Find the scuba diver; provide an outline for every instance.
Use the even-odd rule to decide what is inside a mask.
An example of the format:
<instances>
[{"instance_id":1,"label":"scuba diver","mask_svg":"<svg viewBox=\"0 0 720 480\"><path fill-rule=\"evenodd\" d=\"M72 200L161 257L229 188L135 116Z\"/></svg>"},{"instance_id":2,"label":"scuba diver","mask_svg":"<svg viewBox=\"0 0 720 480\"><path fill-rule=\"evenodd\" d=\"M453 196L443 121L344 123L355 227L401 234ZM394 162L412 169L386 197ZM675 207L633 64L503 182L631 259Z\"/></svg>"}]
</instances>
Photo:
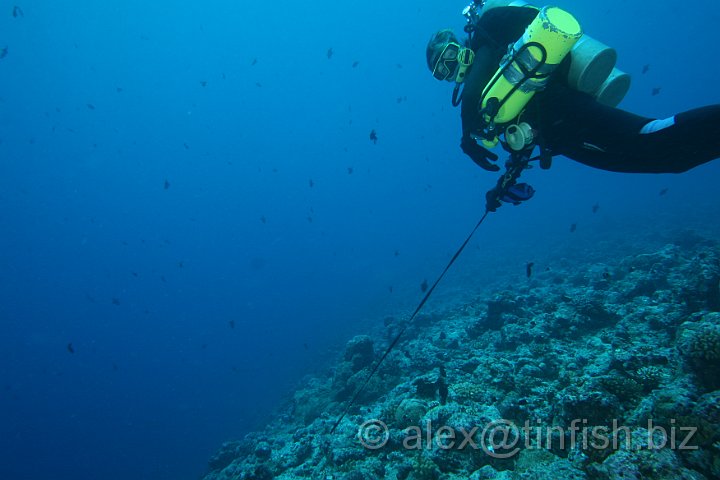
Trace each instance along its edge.
<instances>
[{"instance_id":1,"label":"scuba diver","mask_svg":"<svg viewBox=\"0 0 720 480\"><path fill-rule=\"evenodd\" d=\"M461 149L479 166L490 171L499 171L498 156L490 150L499 143L510 153L506 173L488 195L488 211L495 211L501 201L517 204L531 197L534 191L529 185L515 182L531 160L540 160L541 168L550 168L552 156L562 155L589 166L609 171L628 173L681 173L720 157L720 105L707 106L681 113L665 119L648 118L615 108L630 87L630 76L615 68L616 51L584 34L578 22L571 14L557 7L537 8L522 1L502 0L474 0L465 10L467 39L462 45L451 30L442 30L433 35L426 49L428 67L436 79L455 83L453 106L461 105L462 134ZM536 146L540 153L538 157L530 158Z\"/></svg>"}]
</instances>

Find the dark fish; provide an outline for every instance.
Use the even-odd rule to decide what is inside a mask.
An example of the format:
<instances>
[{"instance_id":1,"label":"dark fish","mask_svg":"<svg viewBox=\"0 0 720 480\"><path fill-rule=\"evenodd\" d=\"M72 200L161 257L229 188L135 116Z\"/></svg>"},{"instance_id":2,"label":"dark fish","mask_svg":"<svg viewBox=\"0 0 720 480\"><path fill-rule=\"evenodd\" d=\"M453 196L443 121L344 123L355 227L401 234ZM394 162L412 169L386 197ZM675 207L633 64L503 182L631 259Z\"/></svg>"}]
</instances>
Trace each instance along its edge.
<instances>
[{"instance_id":1,"label":"dark fish","mask_svg":"<svg viewBox=\"0 0 720 480\"><path fill-rule=\"evenodd\" d=\"M356 68L359 64L361 62L357 61L354 61L352 65L352 68Z\"/></svg>"},{"instance_id":2,"label":"dark fish","mask_svg":"<svg viewBox=\"0 0 720 480\"><path fill-rule=\"evenodd\" d=\"M328 49L326 54L328 59L331 59L333 57L334 53L334 51L332 47Z\"/></svg>"},{"instance_id":3,"label":"dark fish","mask_svg":"<svg viewBox=\"0 0 720 480\"><path fill-rule=\"evenodd\" d=\"M22 9L19 6L15 6L14 5L12 14L14 18L23 17L24 17L24 13Z\"/></svg>"},{"instance_id":4,"label":"dark fish","mask_svg":"<svg viewBox=\"0 0 720 480\"><path fill-rule=\"evenodd\" d=\"M122 87L116 87L116 92L118 93L122 93L124 91Z\"/></svg>"},{"instance_id":5,"label":"dark fish","mask_svg":"<svg viewBox=\"0 0 720 480\"><path fill-rule=\"evenodd\" d=\"M183 261L179 261L178 264L178 268L182 268L184 267L184 263Z\"/></svg>"},{"instance_id":6,"label":"dark fish","mask_svg":"<svg viewBox=\"0 0 720 480\"><path fill-rule=\"evenodd\" d=\"M597 212L599 209L599 205L597 202L594 206L593 204L592 211L593 213L597 213Z\"/></svg>"},{"instance_id":7,"label":"dark fish","mask_svg":"<svg viewBox=\"0 0 720 480\"><path fill-rule=\"evenodd\" d=\"M527 263L526 264L526 274L527 278L530 278L532 275L532 269L534 265L534 262L529 262Z\"/></svg>"},{"instance_id":8,"label":"dark fish","mask_svg":"<svg viewBox=\"0 0 720 480\"><path fill-rule=\"evenodd\" d=\"M422 292L425 293L428 289L428 283L426 279L424 279L420 286Z\"/></svg>"},{"instance_id":9,"label":"dark fish","mask_svg":"<svg viewBox=\"0 0 720 480\"><path fill-rule=\"evenodd\" d=\"M602 277L607 280L608 279L610 278L610 273L608 271L604 271L606 272L603 272Z\"/></svg>"},{"instance_id":10,"label":"dark fish","mask_svg":"<svg viewBox=\"0 0 720 480\"><path fill-rule=\"evenodd\" d=\"M390 293L393 293L393 286L389 286L388 288Z\"/></svg>"},{"instance_id":11,"label":"dark fish","mask_svg":"<svg viewBox=\"0 0 720 480\"><path fill-rule=\"evenodd\" d=\"M577 229L577 224L573 223L574 224L571 224L570 228L570 232L572 233L576 231Z\"/></svg>"},{"instance_id":12,"label":"dark fish","mask_svg":"<svg viewBox=\"0 0 720 480\"><path fill-rule=\"evenodd\" d=\"M89 103L87 104L87 108L91 110L95 110L95 106L93 104Z\"/></svg>"},{"instance_id":13,"label":"dark fish","mask_svg":"<svg viewBox=\"0 0 720 480\"><path fill-rule=\"evenodd\" d=\"M112 300L112 304L116 306L118 306L120 305L120 301L117 297L113 297Z\"/></svg>"},{"instance_id":14,"label":"dark fish","mask_svg":"<svg viewBox=\"0 0 720 480\"><path fill-rule=\"evenodd\" d=\"M170 188L170 182L166 179L164 182L164 189L167 190Z\"/></svg>"},{"instance_id":15,"label":"dark fish","mask_svg":"<svg viewBox=\"0 0 720 480\"><path fill-rule=\"evenodd\" d=\"M251 63L251 66L255 66L258 62L258 59L256 58L254 58Z\"/></svg>"},{"instance_id":16,"label":"dark fish","mask_svg":"<svg viewBox=\"0 0 720 480\"><path fill-rule=\"evenodd\" d=\"M659 195L662 196L663 196L667 194L669 189L668 188L664 188L660 190Z\"/></svg>"},{"instance_id":17,"label":"dark fish","mask_svg":"<svg viewBox=\"0 0 720 480\"><path fill-rule=\"evenodd\" d=\"M309 350L309 347L307 343L303 343L303 346L305 350Z\"/></svg>"},{"instance_id":18,"label":"dark fish","mask_svg":"<svg viewBox=\"0 0 720 480\"><path fill-rule=\"evenodd\" d=\"M312 188L314 187L314 182L311 178L309 181L309 187Z\"/></svg>"},{"instance_id":19,"label":"dark fish","mask_svg":"<svg viewBox=\"0 0 720 480\"><path fill-rule=\"evenodd\" d=\"M661 91L661 87L656 87L652 89L651 94L653 96L657 96Z\"/></svg>"},{"instance_id":20,"label":"dark fish","mask_svg":"<svg viewBox=\"0 0 720 480\"><path fill-rule=\"evenodd\" d=\"M234 320L230 320L229 323L230 328L233 329L235 328L235 322Z\"/></svg>"},{"instance_id":21,"label":"dark fish","mask_svg":"<svg viewBox=\"0 0 720 480\"><path fill-rule=\"evenodd\" d=\"M348 174L353 174L354 169L352 168L354 167L348 167L347 170Z\"/></svg>"},{"instance_id":22,"label":"dark fish","mask_svg":"<svg viewBox=\"0 0 720 480\"><path fill-rule=\"evenodd\" d=\"M650 69L650 65L649 64L645 64L642 69L642 74L646 74Z\"/></svg>"},{"instance_id":23,"label":"dark fish","mask_svg":"<svg viewBox=\"0 0 720 480\"><path fill-rule=\"evenodd\" d=\"M260 221L264 224L266 224L267 220L265 216L261 216Z\"/></svg>"},{"instance_id":24,"label":"dark fish","mask_svg":"<svg viewBox=\"0 0 720 480\"><path fill-rule=\"evenodd\" d=\"M375 144L377 144L378 138L377 134L375 130L376 129L372 129L369 135L370 140Z\"/></svg>"},{"instance_id":25,"label":"dark fish","mask_svg":"<svg viewBox=\"0 0 720 480\"><path fill-rule=\"evenodd\" d=\"M202 87L206 87L208 83L206 80L202 80L204 81L200 81L200 83Z\"/></svg>"},{"instance_id":26,"label":"dark fish","mask_svg":"<svg viewBox=\"0 0 720 480\"><path fill-rule=\"evenodd\" d=\"M262 86L263 85L259 82L256 82L256 87L261 88Z\"/></svg>"},{"instance_id":27,"label":"dark fish","mask_svg":"<svg viewBox=\"0 0 720 480\"><path fill-rule=\"evenodd\" d=\"M68 343L66 349L67 347L67 351L71 354L74 354L75 352L75 350L72 343Z\"/></svg>"},{"instance_id":28,"label":"dark fish","mask_svg":"<svg viewBox=\"0 0 720 480\"><path fill-rule=\"evenodd\" d=\"M137 278L139 275L138 273L133 271L133 272L130 273L133 275L133 277Z\"/></svg>"},{"instance_id":29,"label":"dark fish","mask_svg":"<svg viewBox=\"0 0 720 480\"><path fill-rule=\"evenodd\" d=\"M8 53L8 46L3 47L5 48L0 49L0 59L2 59L6 57Z\"/></svg>"},{"instance_id":30,"label":"dark fish","mask_svg":"<svg viewBox=\"0 0 720 480\"><path fill-rule=\"evenodd\" d=\"M400 253L399 250L395 250L394 252L394 256L397 257L401 254Z\"/></svg>"},{"instance_id":31,"label":"dark fish","mask_svg":"<svg viewBox=\"0 0 720 480\"><path fill-rule=\"evenodd\" d=\"M186 150L189 150L190 148L191 147L187 144L189 143L184 142L183 145Z\"/></svg>"}]
</instances>

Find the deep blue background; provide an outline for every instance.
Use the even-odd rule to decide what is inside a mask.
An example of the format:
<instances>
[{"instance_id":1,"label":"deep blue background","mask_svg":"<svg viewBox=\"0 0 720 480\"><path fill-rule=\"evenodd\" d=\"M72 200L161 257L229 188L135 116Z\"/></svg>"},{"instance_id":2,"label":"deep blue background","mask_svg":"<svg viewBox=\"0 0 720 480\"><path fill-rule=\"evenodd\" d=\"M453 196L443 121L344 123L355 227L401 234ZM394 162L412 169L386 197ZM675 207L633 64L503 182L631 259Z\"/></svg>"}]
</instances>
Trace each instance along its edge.
<instances>
[{"instance_id":1,"label":"deep blue background","mask_svg":"<svg viewBox=\"0 0 720 480\"><path fill-rule=\"evenodd\" d=\"M474 166L459 150L459 112L449 105L451 86L433 81L424 64L424 46L431 33L442 27L462 28L464 2L389 1L357 2L220 1L186 2L124 0L54 2L17 0L25 15L14 19L11 3L0 3L0 48L9 47L0 65L0 477L8 479L196 479L221 441L241 437L283 403L303 374L323 367L352 334L367 331L386 315L403 314L419 300L419 282L436 276L482 212L483 194L496 178ZM683 175L621 175L597 171L560 158L551 170L526 173L539 194L523 208L505 207L490 219L437 294L437 302L470 289L476 294L483 279L523 272L525 261L575 245L591 249L600 234L716 225L720 208L716 185L720 163L703 166ZM645 115L662 117L700 105L720 102L713 49L720 11L716 0L697 0L682 10L673 2L606 1L556 2L573 10L589 33L619 50L619 66L634 75L634 87L622 106ZM377 130L377 146L368 140L371 129ZM602 206L595 216L589 210L597 201Z\"/></svg>"}]
</instances>

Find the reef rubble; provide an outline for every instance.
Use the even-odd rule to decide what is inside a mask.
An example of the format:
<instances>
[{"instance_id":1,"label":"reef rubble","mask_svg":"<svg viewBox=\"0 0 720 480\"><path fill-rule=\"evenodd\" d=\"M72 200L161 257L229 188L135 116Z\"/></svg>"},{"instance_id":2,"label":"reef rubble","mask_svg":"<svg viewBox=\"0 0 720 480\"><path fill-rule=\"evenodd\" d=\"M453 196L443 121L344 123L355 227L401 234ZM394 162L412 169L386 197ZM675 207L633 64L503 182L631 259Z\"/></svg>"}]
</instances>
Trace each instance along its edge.
<instances>
[{"instance_id":1,"label":"reef rubble","mask_svg":"<svg viewBox=\"0 0 720 480\"><path fill-rule=\"evenodd\" d=\"M531 278L508 287L470 294L445 308L421 315L385 360L334 434L329 433L346 403L366 379L371 368L398 330L398 322L388 318L376 331L351 339L330 372L308 377L287 406L265 428L238 441L226 442L210 460L205 480L376 479L406 480L559 479L720 479L720 245L707 241L670 244L647 252L603 261L591 258L586 265L570 262L540 271Z\"/></svg>"}]
</instances>

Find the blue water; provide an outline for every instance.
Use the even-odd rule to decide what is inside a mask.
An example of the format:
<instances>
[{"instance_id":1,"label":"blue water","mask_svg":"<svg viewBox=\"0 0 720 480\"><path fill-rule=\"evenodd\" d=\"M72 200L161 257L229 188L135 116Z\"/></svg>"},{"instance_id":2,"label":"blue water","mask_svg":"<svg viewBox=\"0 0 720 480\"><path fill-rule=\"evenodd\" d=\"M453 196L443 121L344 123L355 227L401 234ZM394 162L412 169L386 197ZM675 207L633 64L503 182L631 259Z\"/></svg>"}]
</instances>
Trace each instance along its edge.
<instances>
[{"instance_id":1,"label":"blue water","mask_svg":"<svg viewBox=\"0 0 720 480\"><path fill-rule=\"evenodd\" d=\"M463 2L276 2L216 0L203 2L118 0L54 2L18 0L16 17L11 4L0 5L0 47L8 50L0 65L0 477L6 479L197 479L220 442L244 436L284 403L304 374L324 368L351 335L369 330L386 315L406 313L419 299L422 279L433 280L482 213L484 194L496 177L475 167L459 150L459 112L449 105L451 86L433 81L425 66L424 47L432 32L446 26L461 30ZM463 288L462 278L495 277L524 268L525 260L579 241L591 248L597 235L609 231L712 227L718 221L720 161L681 175L620 175L597 171L560 158L551 170L526 173L539 193L527 206L503 208L489 220L447 280L446 291ZM703 104L720 103L717 80L720 70L711 56L720 13L716 0L698 0L682 10L673 2L638 3L612 0L601 2L556 2L575 11L588 32L619 49L619 66L634 75L634 86L622 107L650 116L662 117ZM598 201L602 207L594 217L589 209ZM569 224L578 223L577 236L569 234ZM374 128L378 144L368 138Z\"/></svg>"}]
</instances>

